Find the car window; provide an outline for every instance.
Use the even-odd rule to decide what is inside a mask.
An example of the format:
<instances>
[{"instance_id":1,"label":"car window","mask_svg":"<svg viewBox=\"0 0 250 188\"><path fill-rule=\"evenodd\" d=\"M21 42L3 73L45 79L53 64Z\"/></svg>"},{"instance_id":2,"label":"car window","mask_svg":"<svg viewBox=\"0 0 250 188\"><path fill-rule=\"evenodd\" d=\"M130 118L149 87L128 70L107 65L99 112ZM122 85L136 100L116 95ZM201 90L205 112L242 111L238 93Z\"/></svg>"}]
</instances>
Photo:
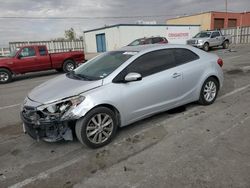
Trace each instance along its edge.
<instances>
[{"instance_id":1,"label":"car window","mask_svg":"<svg viewBox=\"0 0 250 188\"><path fill-rule=\"evenodd\" d=\"M20 52L21 57L31 57L36 55L35 50L33 47L26 47L22 49L21 54Z\"/></svg>"},{"instance_id":2,"label":"car window","mask_svg":"<svg viewBox=\"0 0 250 188\"><path fill-rule=\"evenodd\" d=\"M78 76L81 77L85 77L90 78L94 80L105 78L131 57L139 52L133 51L134 52L124 51L110 51L112 52L107 52L89 61L76 69L74 73Z\"/></svg>"},{"instance_id":3,"label":"car window","mask_svg":"<svg viewBox=\"0 0 250 188\"><path fill-rule=\"evenodd\" d=\"M218 32L213 32L211 37L214 38L220 36L220 33Z\"/></svg>"},{"instance_id":4,"label":"car window","mask_svg":"<svg viewBox=\"0 0 250 188\"><path fill-rule=\"evenodd\" d=\"M153 38L152 41L153 45L155 43L159 43L161 40L161 38L157 37L155 38Z\"/></svg>"},{"instance_id":5,"label":"car window","mask_svg":"<svg viewBox=\"0 0 250 188\"><path fill-rule=\"evenodd\" d=\"M40 56L46 56L47 54L47 52L46 47L38 47L39 52Z\"/></svg>"},{"instance_id":6,"label":"car window","mask_svg":"<svg viewBox=\"0 0 250 188\"><path fill-rule=\"evenodd\" d=\"M211 33L212 32L202 32L198 33L198 34L193 37L195 38L206 38L210 37Z\"/></svg>"},{"instance_id":7,"label":"car window","mask_svg":"<svg viewBox=\"0 0 250 188\"><path fill-rule=\"evenodd\" d=\"M171 49L167 49L165 50L160 50L151 52L141 56L138 58L127 67L126 70L127 73L132 72L140 73L143 77L154 74L161 71L174 67L175 65L173 50Z\"/></svg>"},{"instance_id":8,"label":"car window","mask_svg":"<svg viewBox=\"0 0 250 188\"><path fill-rule=\"evenodd\" d=\"M128 46L132 46L143 45L145 41L145 40L143 37L142 39L138 39L130 43Z\"/></svg>"},{"instance_id":9,"label":"car window","mask_svg":"<svg viewBox=\"0 0 250 188\"><path fill-rule=\"evenodd\" d=\"M152 44L152 38L149 38L145 40L143 44Z\"/></svg>"},{"instance_id":10,"label":"car window","mask_svg":"<svg viewBox=\"0 0 250 188\"><path fill-rule=\"evenodd\" d=\"M187 49L181 48L177 49L174 50L175 61L176 59L176 64L179 65L193 61L199 59L199 56L193 52Z\"/></svg>"}]
</instances>

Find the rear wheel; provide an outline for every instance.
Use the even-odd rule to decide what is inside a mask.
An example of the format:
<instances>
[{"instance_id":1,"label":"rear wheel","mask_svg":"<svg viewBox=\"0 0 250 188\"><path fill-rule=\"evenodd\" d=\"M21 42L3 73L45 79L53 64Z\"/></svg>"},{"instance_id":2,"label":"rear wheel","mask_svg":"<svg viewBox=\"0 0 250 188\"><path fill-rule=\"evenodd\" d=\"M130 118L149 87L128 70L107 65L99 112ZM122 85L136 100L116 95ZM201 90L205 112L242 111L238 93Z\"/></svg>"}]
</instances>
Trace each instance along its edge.
<instances>
[{"instance_id":1,"label":"rear wheel","mask_svg":"<svg viewBox=\"0 0 250 188\"><path fill-rule=\"evenodd\" d=\"M0 84L4 84L12 81L12 74L9 70L4 68L0 68Z\"/></svg>"},{"instance_id":2,"label":"rear wheel","mask_svg":"<svg viewBox=\"0 0 250 188\"><path fill-rule=\"evenodd\" d=\"M229 45L229 42L228 41L224 41L223 46L224 49L228 49Z\"/></svg>"},{"instance_id":3,"label":"rear wheel","mask_svg":"<svg viewBox=\"0 0 250 188\"><path fill-rule=\"evenodd\" d=\"M209 44L207 43L206 42L203 46L203 50L207 52L209 51Z\"/></svg>"},{"instance_id":4,"label":"rear wheel","mask_svg":"<svg viewBox=\"0 0 250 188\"><path fill-rule=\"evenodd\" d=\"M104 107L99 107L92 110L86 115L81 119L77 121L75 129L76 135L79 141L84 144L92 148L98 148L106 145L111 142L111 141L114 137L116 133L118 125L116 117L114 112L108 108Z\"/></svg>"},{"instance_id":5,"label":"rear wheel","mask_svg":"<svg viewBox=\"0 0 250 188\"><path fill-rule=\"evenodd\" d=\"M199 103L203 105L209 105L213 103L216 99L218 92L219 88L219 84L217 80L215 78L211 77L207 79L204 83L201 90L200 95Z\"/></svg>"},{"instance_id":6,"label":"rear wheel","mask_svg":"<svg viewBox=\"0 0 250 188\"><path fill-rule=\"evenodd\" d=\"M73 71L76 67L76 65L74 61L70 60L66 60L63 64L63 71L67 73L68 72Z\"/></svg>"}]
</instances>

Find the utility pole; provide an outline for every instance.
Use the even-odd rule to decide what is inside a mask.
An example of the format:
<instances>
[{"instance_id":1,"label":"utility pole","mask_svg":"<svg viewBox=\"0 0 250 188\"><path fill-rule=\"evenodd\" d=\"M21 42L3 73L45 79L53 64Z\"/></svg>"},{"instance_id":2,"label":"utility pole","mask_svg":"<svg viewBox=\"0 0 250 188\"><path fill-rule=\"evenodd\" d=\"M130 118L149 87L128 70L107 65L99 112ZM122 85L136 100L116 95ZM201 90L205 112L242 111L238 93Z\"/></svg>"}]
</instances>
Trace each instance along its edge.
<instances>
[{"instance_id":1,"label":"utility pole","mask_svg":"<svg viewBox=\"0 0 250 188\"><path fill-rule=\"evenodd\" d=\"M227 0L225 0L225 6L226 14L228 11L228 4Z\"/></svg>"},{"instance_id":2,"label":"utility pole","mask_svg":"<svg viewBox=\"0 0 250 188\"><path fill-rule=\"evenodd\" d=\"M228 26L228 2L229 1L225 0L225 8L226 14L224 27L225 28L229 27Z\"/></svg>"}]
</instances>

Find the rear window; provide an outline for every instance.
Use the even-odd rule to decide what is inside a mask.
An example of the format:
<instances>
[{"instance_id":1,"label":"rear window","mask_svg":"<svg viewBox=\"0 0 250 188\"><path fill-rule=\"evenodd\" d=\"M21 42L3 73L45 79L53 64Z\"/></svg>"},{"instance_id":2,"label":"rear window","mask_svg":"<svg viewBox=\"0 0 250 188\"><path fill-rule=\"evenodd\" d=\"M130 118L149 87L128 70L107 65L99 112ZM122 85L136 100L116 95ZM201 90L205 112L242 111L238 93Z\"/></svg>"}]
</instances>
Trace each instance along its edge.
<instances>
[{"instance_id":1,"label":"rear window","mask_svg":"<svg viewBox=\"0 0 250 188\"><path fill-rule=\"evenodd\" d=\"M152 43L158 43L162 41L162 39L158 37L152 39Z\"/></svg>"},{"instance_id":2,"label":"rear window","mask_svg":"<svg viewBox=\"0 0 250 188\"><path fill-rule=\"evenodd\" d=\"M175 49L175 59L177 64L179 65L189 62L199 59L199 56L193 52L187 49L183 49L179 48L181 49Z\"/></svg>"},{"instance_id":3,"label":"rear window","mask_svg":"<svg viewBox=\"0 0 250 188\"><path fill-rule=\"evenodd\" d=\"M40 56L46 56L47 55L47 51L45 47L38 47Z\"/></svg>"}]
</instances>

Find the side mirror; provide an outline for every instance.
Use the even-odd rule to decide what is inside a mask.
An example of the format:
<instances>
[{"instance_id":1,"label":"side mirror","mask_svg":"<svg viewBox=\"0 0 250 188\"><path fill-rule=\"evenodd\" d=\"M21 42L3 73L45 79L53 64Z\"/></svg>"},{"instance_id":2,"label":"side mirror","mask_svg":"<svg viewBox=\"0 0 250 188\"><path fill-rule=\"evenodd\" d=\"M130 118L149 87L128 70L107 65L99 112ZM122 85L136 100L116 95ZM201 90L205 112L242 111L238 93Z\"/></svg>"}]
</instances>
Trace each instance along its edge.
<instances>
[{"instance_id":1,"label":"side mirror","mask_svg":"<svg viewBox=\"0 0 250 188\"><path fill-rule=\"evenodd\" d=\"M21 59L22 57L22 55L20 53L17 57L17 59Z\"/></svg>"},{"instance_id":2,"label":"side mirror","mask_svg":"<svg viewBox=\"0 0 250 188\"><path fill-rule=\"evenodd\" d=\"M130 82L142 80L142 78L141 74L137 73L130 73L125 76L125 80L126 82Z\"/></svg>"}]
</instances>

